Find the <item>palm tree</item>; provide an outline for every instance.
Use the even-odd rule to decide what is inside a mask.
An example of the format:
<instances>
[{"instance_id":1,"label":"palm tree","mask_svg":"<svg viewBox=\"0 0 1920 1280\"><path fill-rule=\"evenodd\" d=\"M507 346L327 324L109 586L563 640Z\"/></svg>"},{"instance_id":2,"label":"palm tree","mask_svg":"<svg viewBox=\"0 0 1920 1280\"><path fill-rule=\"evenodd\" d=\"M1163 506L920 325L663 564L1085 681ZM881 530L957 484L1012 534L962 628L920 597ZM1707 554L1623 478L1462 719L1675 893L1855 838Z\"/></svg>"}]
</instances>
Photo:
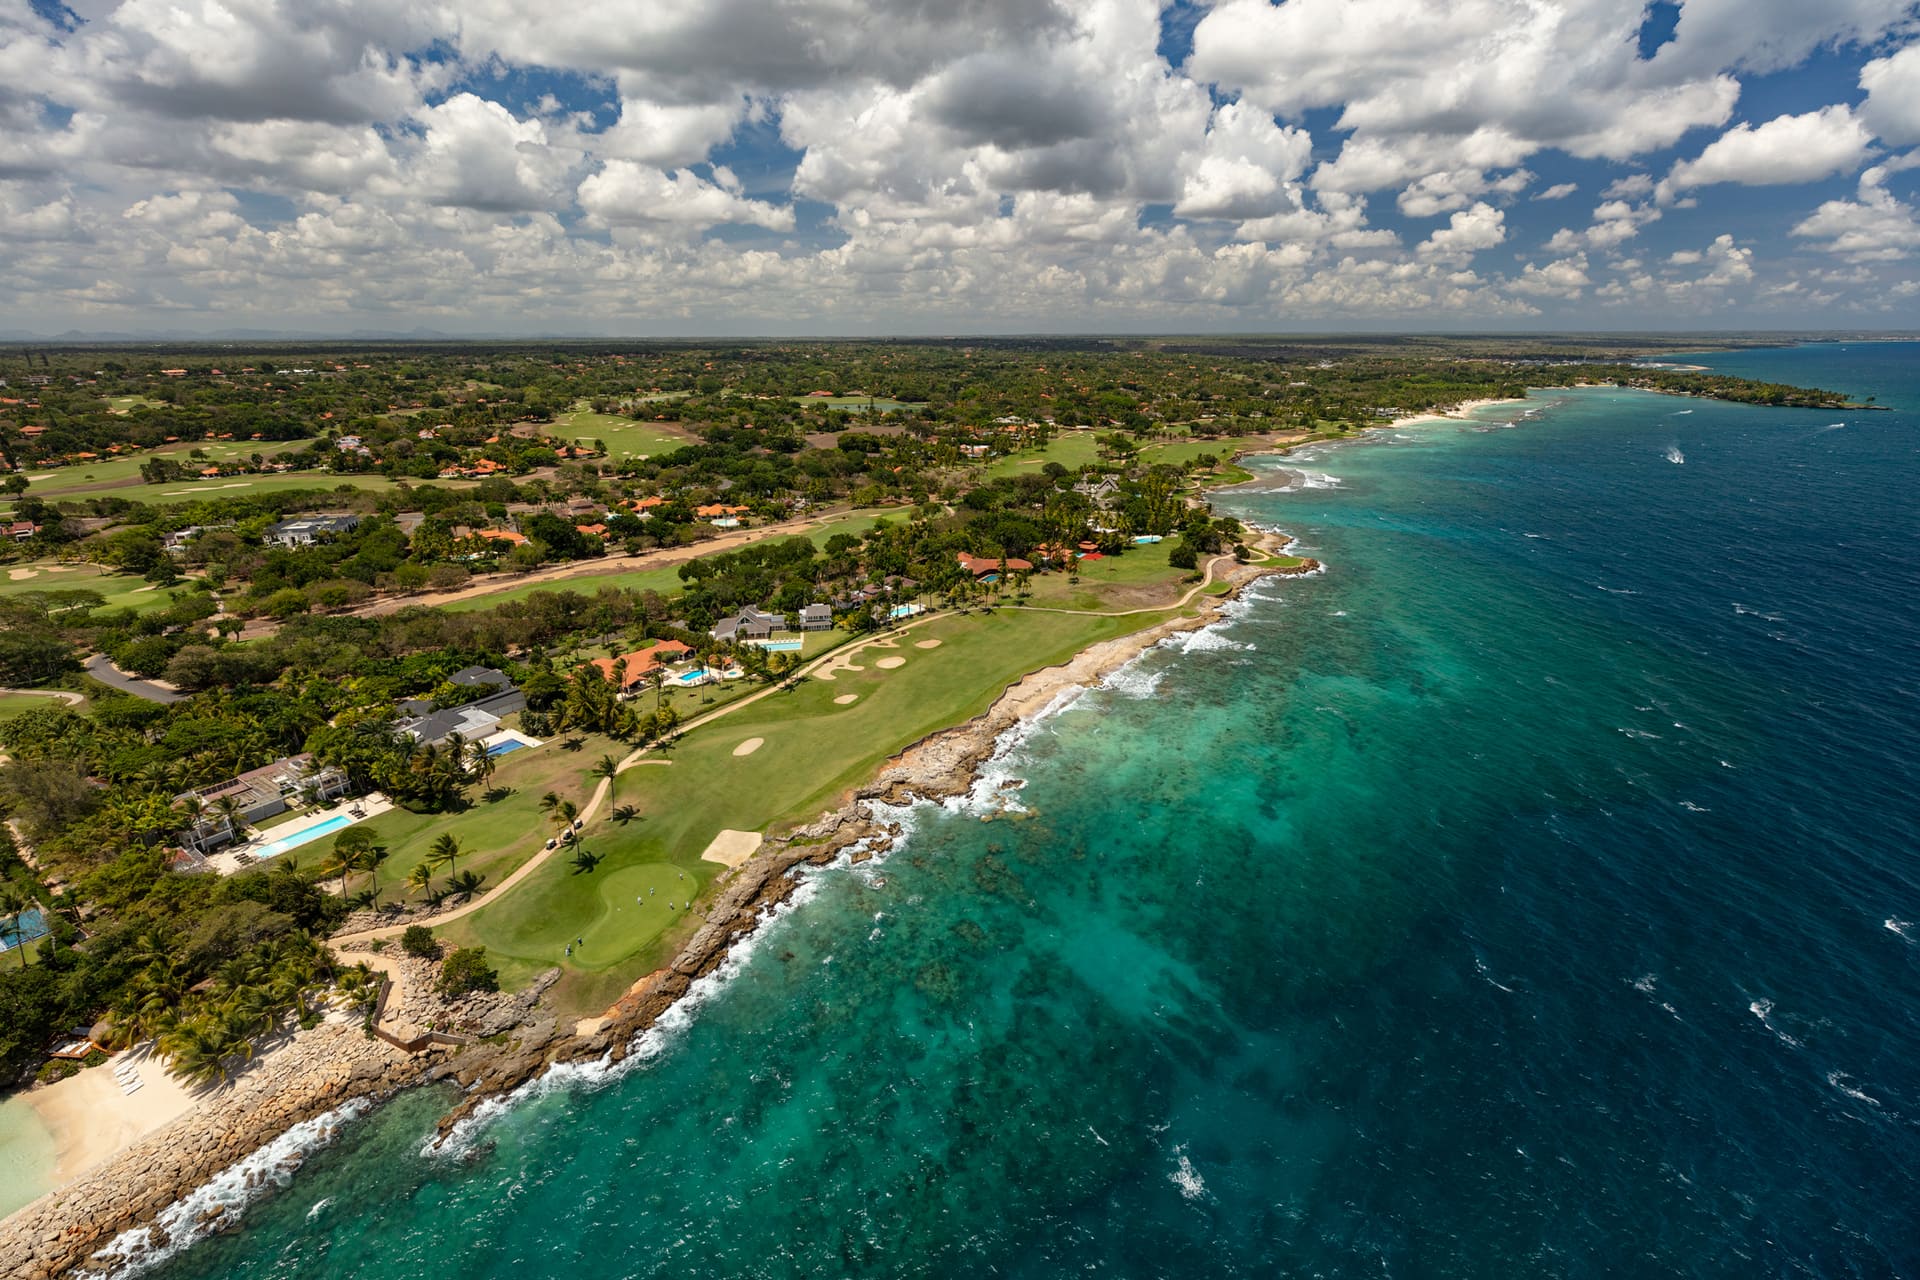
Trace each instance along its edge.
<instances>
[{"instance_id":1,"label":"palm tree","mask_svg":"<svg viewBox=\"0 0 1920 1280\"><path fill-rule=\"evenodd\" d=\"M578 813L577 807L570 801L562 800L553 812L553 816L563 829L570 829Z\"/></svg>"},{"instance_id":2,"label":"palm tree","mask_svg":"<svg viewBox=\"0 0 1920 1280\"><path fill-rule=\"evenodd\" d=\"M469 870L450 877L447 887L451 894L464 901L469 901L481 892L484 885L484 877Z\"/></svg>"},{"instance_id":3,"label":"palm tree","mask_svg":"<svg viewBox=\"0 0 1920 1280\"><path fill-rule=\"evenodd\" d=\"M434 873L432 865L425 861L417 863L409 872L405 882L407 889L426 893L432 886Z\"/></svg>"},{"instance_id":4,"label":"palm tree","mask_svg":"<svg viewBox=\"0 0 1920 1280\"><path fill-rule=\"evenodd\" d=\"M610 755L603 755L590 771L592 775L606 780L611 787L618 771L618 765L614 758Z\"/></svg>"},{"instance_id":5,"label":"palm tree","mask_svg":"<svg viewBox=\"0 0 1920 1280\"><path fill-rule=\"evenodd\" d=\"M226 794L215 801L213 807L227 828L230 839L237 841L241 839L246 829L246 823L237 797Z\"/></svg>"},{"instance_id":6,"label":"palm tree","mask_svg":"<svg viewBox=\"0 0 1920 1280\"><path fill-rule=\"evenodd\" d=\"M12 938L11 949L19 951L21 968L25 969L28 963L25 946L21 941L19 914L26 907L28 899L12 883L0 882L0 917L4 917L4 923L0 925L0 942Z\"/></svg>"},{"instance_id":7,"label":"palm tree","mask_svg":"<svg viewBox=\"0 0 1920 1280\"><path fill-rule=\"evenodd\" d=\"M352 851L336 844L316 869L322 878L330 878L337 875L340 881L340 896L345 897L348 877L355 868Z\"/></svg>"},{"instance_id":8,"label":"palm tree","mask_svg":"<svg viewBox=\"0 0 1920 1280\"><path fill-rule=\"evenodd\" d=\"M431 845L428 856L429 863L434 866L446 866L450 873L455 869L458 857L462 855L463 851L457 838L450 833L442 833Z\"/></svg>"},{"instance_id":9,"label":"palm tree","mask_svg":"<svg viewBox=\"0 0 1920 1280\"><path fill-rule=\"evenodd\" d=\"M557 793L550 791L543 795L540 802L541 809L548 814L552 814L562 802Z\"/></svg>"}]
</instances>

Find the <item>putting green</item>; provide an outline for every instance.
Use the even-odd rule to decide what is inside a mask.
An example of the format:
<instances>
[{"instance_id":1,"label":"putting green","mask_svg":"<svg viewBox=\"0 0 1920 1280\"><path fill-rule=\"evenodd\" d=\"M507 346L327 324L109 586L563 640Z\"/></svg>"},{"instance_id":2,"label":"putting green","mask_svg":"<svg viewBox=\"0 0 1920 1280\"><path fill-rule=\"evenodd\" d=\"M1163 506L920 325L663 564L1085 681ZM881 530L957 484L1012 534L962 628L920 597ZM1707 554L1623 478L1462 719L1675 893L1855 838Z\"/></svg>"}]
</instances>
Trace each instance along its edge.
<instances>
[{"instance_id":1,"label":"putting green","mask_svg":"<svg viewBox=\"0 0 1920 1280\"><path fill-rule=\"evenodd\" d=\"M698 887L698 881L670 863L644 863L594 875L600 897L597 916L584 931L573 934L586 940L574 950L573 963L590 970L605 967L630 957L638 946L653 939L687 913L688 901ZM552 940L536 934L528 942L550 941L556 962L564 956L565 945L573 939L563 936L564 922L552 921Z\"/></svg>"}]
</instances>

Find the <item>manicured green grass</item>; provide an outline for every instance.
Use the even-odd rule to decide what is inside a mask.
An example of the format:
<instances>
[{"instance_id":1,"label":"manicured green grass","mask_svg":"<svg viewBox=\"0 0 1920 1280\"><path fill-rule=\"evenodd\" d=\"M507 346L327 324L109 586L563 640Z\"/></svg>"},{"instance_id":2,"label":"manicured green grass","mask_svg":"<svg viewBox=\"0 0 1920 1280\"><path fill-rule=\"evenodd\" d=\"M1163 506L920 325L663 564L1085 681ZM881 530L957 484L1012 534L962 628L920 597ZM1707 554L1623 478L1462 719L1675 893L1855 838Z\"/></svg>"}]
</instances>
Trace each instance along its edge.
<instances>
[{"instance_id":1,"label":"manicured green grass","mask_svg":"<svg viewBox=\"0 0 1920 1280\"><path fill-rule=\"evenodd\" d=\"M638 570L623 568L627 557L616 555L607 558L605 573L598 572L547 582L534 581L439 606L446 611L469 611L492 608L501 604L525 599L538 592L573 591L587 596L608 587L626 590L653 590L663 595L678 594L684 587L678 564ZM804 536L821 547L836 534L862 535L882 518L905 519L906 509L854 512L844 517L790 536Z\"/></svg>"},{"instance_id":2,"label":"manicured green grass","mask_svg":"<svg viewBox=\"0 0 1920 1280\"><path fill-rule=\"evenodd\" d=\"M540 806L541 797L550 790L584 810L598 781L587 772L603 754L622 759L632 748L599 735L561 735L539 747L501 755L487 792L500 798L486 799L479 788L470 789L471 807L454 813L424 814L396 809L359 824L390 851L376 876L384 898L401 897L408 874L442 833L455 835L464 851L456 870L472 870L485 876L489 884L497 883L535 853L559 828ZM574 737L580 740L579 750L568 751L563 744ZM313 858L324 857L325 844L317 846ZM442 867L435 876L443 880L449 873Z\"/></svg>"},{"instance_id":3,"label":"manicured green grass","mask_svg":"<svg viewBox=\"0 0 1920 1280\"><path fill-rule=\"evenodd\" d=\"M1034 472L1049 462L1057 462L1071 471L1102 461L1095 438L1104 431L1065 431L1058 434L1042 449L1028 450L993 462L986 471L990 478ZM1206 453L1224 460L1231 457L1237 445L1234 440L1177 439L1143 442L1136 455L1138 465L1166 464L1183 465Z\"/></svg>"},{"instance_id":4,"label":"manicured green grass","mask_svg":"<svg viewBox=\"0 0 1920 1280\"><path fill-rule=\"evenodd\" d=\"M1125 633L1153 620L1009 611L938 618L903 634L892 648L868 648L852 657L858 669L775 693L688 734L669 754L670 764L638 766L619 777L619 801L637 805L643 817L622 827L601 816L584 831L584 844L606 859L593 875L575 875L563 859L551 859L507 896L446 927L444 934L459 945L485 945L507 982L521 982L557 963L568 969L566 1000L584 1010L608 1003L636 977L662 962L694 922L683 915L679 924L654 913L614 916L598 881L626 869L670 864L703 886L723 870L699 856L721 829L767 831L820 814L895 752L933 730L962 721L985 709L1006 685L1028 671L1064 660L1091 643ZM593 924L593 945L567 958L563 935L581 936ZM735 756L734 749L755 736L765 743L749 755ZM906 659L897 670L877 667L882 656ZM916 647L924 638L943 642L935 650ZM834 702L846 693L859 695L850 706Z\"/></svg>"},{"instance_id":5,"label":"manicured green grass","mask_svg":"<svg viewBox=\"0 0 1920 1280\"><path fill-rule=\"evenodd\" d=\"M120 574L92 564L63 565L51 560L40 560L5 567L4 575L0 575L0 598L46 591L82 589L99 593L109 608L127 607L142 613L168 607L173 589L155 587L138 577Z\"/></svg>"},{"instance_id":6,"label":"manicured green grass","mask_svg":"<svg viewBox=\"0 0 1920 1280\"><path fill-rule=\"evenodd\" d=\"M306 442L228 441L182 442L125 456L100 458L41 471L32 471L31 494L45 498L72 498L98 492L153 488L139 483L141 467L153 457L166 458L188 467L223 464L246 460L255 454L268 458L305 447ZM191 456L194 449L203 450L204 460ZM248 475L240 479L265 479ZM224 481L191 482L217 484ZM170 484L159 488L182 487Z\"/></svg>"},{"instance_id":7,"label":"manicured green grass","mask_svg":"<svg viewBox=\"0 0 1920 1280\"><path fill-rule=\"evenodd\" d=\"M575 443L592 445L596 441L605 442L610 458L647 457L667 453L698 441L697 437L675 424L662 422L644 422L624 417L596 413L582 406L558 415L546 429L548 435Z\"/></svg>"},{"instance_id":8,"label":"manicured green grass","mask_svg":"<svg viewBox=\"0 0 1920 1280\"><path fill-rule=\"evenodd\" d=\"M79 706L70 706L65 699L42 694L20 693L0 694L0 722L24 712L55 708L71 710L79 714L87 714L91 705L83 701ZM0 743L4 743L4 733L0 731Z\"/></svg>"},{"instance_id":9,"label":"manicured green grass","mask_svg":"<svg viewBox=\"0 0 1920 1280\"><path fill-rule=\"evenodd\" d=\"M166 407L163 402L139 395L107 397L108 408L111 412L126 413L136 408L157 408Z\"/></svg>"}]
</instances>

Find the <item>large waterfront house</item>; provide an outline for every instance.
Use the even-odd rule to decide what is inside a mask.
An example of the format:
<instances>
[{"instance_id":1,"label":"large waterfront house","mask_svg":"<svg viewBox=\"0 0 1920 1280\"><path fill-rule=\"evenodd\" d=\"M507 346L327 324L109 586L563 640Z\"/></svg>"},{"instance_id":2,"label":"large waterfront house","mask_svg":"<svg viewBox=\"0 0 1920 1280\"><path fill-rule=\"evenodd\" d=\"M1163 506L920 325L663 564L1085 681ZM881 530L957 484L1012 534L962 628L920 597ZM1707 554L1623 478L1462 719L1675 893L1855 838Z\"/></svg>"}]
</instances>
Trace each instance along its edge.
<instances>
[{"instance_id":1,"label":"large waterfront house","mask_svg":"<svg viewBox=\"0 0 1920 1280\"><path fill-rule=\"evenodd\" d=\"M338 536L356 530L362 519L358 515L345 514L303 517L281 521L267 527L264 536L267 542L287 547L309 546L321 538Z\"/></svg>"},{"instance_id":2,"label":"large waterfront house","mask_svg":"<svg viewBox=\"0 0 1920 1280\"><path fill-rule=\"evenodd\" d=\"M714 639L724 641L738 641L767 639L776 631L787 630L787 623L784 614L767 613L753 606L747 606L735 614L722 619L715 625L710 634Z\"/></svg>"},{"instance_id":3,"label":"large waterfront house","mask_svg":"<svg viewBox=\"0 0 1920 1280\"><path fill-rule=\"evenodd\" d=\"M611 658L593 659L593 664L609 680L617 683L620 694L631 694L643 688L653 674L664 669L670 663L690 656L694 652L689 645L675 640L666 640Z\"/></svg>"},{"instance_id":4,"label":"large waterfront house","mask_svg":"<svg viewBox=\"0 0 1920 1280\"><path fill-rule=\"evenodd\" d=\"M345 796L350 788L346 773L335 767L317 767L309 753L280 759L214 786L202 788L174 797L177 805L191 801L198 812L191 824L179 833L179 843L201 854L238 839L247 824L255 824L287 811L296 802L321 802Z\"/></svg>"}]
</instances>

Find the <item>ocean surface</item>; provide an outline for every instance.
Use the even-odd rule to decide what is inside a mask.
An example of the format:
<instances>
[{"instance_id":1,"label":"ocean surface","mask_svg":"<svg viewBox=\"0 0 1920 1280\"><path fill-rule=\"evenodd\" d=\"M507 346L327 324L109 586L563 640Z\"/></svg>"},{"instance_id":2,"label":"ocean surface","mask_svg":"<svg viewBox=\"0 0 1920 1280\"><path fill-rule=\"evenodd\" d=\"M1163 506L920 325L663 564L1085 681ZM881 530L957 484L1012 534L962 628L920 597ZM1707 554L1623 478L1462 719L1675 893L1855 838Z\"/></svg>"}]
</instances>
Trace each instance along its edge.
<instances>
[{"instance_id":1,"label":"ocean surface","mask_svg":"<svg viewBox=\"0 0 1920 1280\"><path fill-rule=\"evenodd\" d=\"M1014 815L986 801L911 812L911 837L884 863L829 871L621 1075L574 1071L477 1126L454 1156L420 1154L447 1095L421 1092L350 1123L242 1227L163 1261L159 1277L991 1276L1266 1277L1916 1276L1920 1261L1920 346L1887 344L1702 358L1722 368L1874 395L1896 413L1768 410L1607 390L1537 391L1529 402L1257 464L1262 480L1218 499L1219 508L1295 533L1326 575L1259 586L1226 624L1158 649L1012 744L981 796L1018 777Z\"/></svg>"}]
</instances>

